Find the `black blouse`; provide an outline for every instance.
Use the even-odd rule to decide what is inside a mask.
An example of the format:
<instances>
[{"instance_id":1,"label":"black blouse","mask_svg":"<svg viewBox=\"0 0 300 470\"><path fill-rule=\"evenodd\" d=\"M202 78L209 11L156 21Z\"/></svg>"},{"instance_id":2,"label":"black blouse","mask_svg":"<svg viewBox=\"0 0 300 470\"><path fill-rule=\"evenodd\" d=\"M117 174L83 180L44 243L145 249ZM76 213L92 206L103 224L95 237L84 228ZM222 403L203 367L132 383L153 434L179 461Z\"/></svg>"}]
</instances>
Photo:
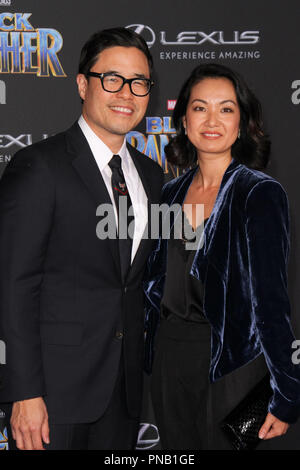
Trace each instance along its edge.
<instances>
[{"instance_id":1,"label":"black blouse","mask_svg":"<svg viewBox=\"0 0 300 470\"><path fill-rule=\"evenodd\" d=\"M198 280L189 274L190 272L196 249L186 249L187 241L192 241L196 235L182 210L183 219L189 228L189 233L194 234L192 238L186 239L183 229L179 239L175 236L176 230L173 231L168 242L167 267L166 278L161 308L162 317L172 321L184 320L190 322L202 323L207 321L203 311L204 285ZM202 223L197 229L197 234L205 228ZM204 219L204 224L206 223L208 219Z\"/></svg>"}]
</instances>

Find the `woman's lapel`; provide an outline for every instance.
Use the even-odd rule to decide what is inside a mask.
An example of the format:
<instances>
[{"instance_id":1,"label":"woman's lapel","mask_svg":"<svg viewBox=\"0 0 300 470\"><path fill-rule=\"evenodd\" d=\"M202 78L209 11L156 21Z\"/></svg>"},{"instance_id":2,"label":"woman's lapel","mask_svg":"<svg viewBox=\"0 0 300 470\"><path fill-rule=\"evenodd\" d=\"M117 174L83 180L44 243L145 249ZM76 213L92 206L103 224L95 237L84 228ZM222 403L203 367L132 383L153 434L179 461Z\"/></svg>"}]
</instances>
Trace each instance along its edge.
<instances>
[{"instance_id":1,"label":"woman's lapel","mask_svg":"<svg viewBox=\"0 0 300 470\"><path fill-rule=\"evenodd\" d=\"M232 161L224 173L215 203L213 209L204 229L202 241L200 239L199 247L195 255L191 270L191 274L198 279L204 282L206 273L206 267L208 262L212 263L221 275L223 279L227 278L228 262L228 258L230 250L230 231L231 223L232 191L235 180L238 175L242 165L233 158Z\"/></svg>"}]
</instances>

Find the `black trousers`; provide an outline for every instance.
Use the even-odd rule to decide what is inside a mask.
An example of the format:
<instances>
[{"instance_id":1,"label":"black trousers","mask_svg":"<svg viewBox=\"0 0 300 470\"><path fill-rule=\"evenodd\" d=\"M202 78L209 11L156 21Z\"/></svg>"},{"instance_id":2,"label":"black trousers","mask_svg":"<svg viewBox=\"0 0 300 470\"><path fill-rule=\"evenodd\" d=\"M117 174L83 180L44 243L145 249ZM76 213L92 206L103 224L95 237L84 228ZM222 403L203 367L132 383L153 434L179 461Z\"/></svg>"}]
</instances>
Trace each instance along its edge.
<instances>
[{"instance_id":1,"label":"black trousers","mask_svg":"<svg viewBox=\"0 0 300 470\"><path fill-rule=\"evenodd\" d=\"M226 375L212 385L209 380L211 327L208 321L198 324L181 321L173 322L166 320L162 320L158 334L151 384L151 394L155 417L159 431L162 449L175 450L232 450L231 444L221 429L219 423L247 394L266 373L267 369L263 354L246 365ZM262 441L257 449L262 450L276 448L276 438L269 441Z\"/></svg>"},{"instance_id":2,"label":"black trousers","mask_svg":"<svg viewBox=\"0 0 300 470\"><path fill-rule=\"evenodd\" d=\"M139 419L130 417L127 410L125 382L123 363L123 357L121 357L119 371L114 390L109 404L104 414L96 421L91 423L69 424L51 424L51 417L49 417L50 441L50 445L44 444L45 450L133 450L136 445L139 427ZM10 450L15 450L16 448L9 429L9 446Z\"/></svg>"}]
</instances>

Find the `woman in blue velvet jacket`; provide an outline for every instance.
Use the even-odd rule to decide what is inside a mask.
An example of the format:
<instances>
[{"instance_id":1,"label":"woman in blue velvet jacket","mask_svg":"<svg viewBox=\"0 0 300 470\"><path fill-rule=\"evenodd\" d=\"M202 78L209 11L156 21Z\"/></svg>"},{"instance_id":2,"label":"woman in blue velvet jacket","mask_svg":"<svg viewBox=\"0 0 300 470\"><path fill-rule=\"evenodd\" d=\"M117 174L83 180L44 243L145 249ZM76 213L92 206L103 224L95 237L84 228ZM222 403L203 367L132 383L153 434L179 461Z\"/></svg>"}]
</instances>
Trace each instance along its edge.
<instances>
[{"instance_id":1,"label":"woman in blue velvet jacket","mask_svg":"<svg viewBox=\"0 0 300 470\"><path fill-rule=\"evenodd\" d=\"M300 413L300 369L292 360L294 335L290 324L290 309L287 288L287 265L289 245L289 221L287 196L281 185L274 179L260 171L267 166L270 144L263 132L260 104L241 77L229 68L214 64L199 65L192 73L181 90L173 115L177 135L166 148L166 154L169 162L187 170L184 174L164 185L163 202L169 206L180 204L183 213L195 232L202 227L200 242L191 257L180 254L180 247L164 237L159 238L148 262L148 272L145 282L146 304L146 371L151 372L153 358L152 398L163 449L225 449L231 447L220 430L219 423L269 370L270 382L273 392L265 422L259 432L259 437L267 442L270 438L284 434ZM195 209L200 206L205 210L199 215Z\"/></svg>"}]
</instances>

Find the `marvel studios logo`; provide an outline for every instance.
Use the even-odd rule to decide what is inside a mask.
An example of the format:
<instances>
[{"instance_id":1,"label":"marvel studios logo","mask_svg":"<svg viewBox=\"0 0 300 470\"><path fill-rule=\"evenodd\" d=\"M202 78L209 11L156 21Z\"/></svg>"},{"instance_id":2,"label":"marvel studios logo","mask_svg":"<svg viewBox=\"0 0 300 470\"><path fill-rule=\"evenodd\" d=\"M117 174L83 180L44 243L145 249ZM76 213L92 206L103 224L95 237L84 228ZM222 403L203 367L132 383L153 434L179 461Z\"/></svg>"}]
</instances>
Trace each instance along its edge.
<instances>
[{"instance_id":1,"label":"marvel studios logo","mask_svg":"<svg viewBox=\"0 0 300 470\"><path fill-rule=\"evenodd\" d=\"M167 109L170 110L174 110L176 104L176 100L167 100Z\"/></svg>"},{"instance_id":2,"label":"marvel studios logo","mask_svg":"<svg viewBox=\"0 0 300 470\"><path fill-rule=\"evenodd\" d=\"M0 6L11 6L11 0L0 0Z\"/></svg>"}]
</instances>

